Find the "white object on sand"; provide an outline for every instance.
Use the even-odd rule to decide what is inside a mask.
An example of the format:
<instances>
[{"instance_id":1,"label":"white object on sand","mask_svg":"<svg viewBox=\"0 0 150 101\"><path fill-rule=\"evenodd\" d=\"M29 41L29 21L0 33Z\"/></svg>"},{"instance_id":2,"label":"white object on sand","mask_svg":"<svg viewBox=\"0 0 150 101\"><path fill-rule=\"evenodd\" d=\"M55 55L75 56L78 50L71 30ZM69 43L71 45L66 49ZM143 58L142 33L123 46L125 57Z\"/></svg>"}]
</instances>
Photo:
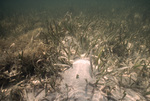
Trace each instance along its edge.
<instances>
[{"instance_id":1,"label":"white object on sand","mask_svg":"<svg viewBox=\"0 0 150 101\"><path fill-rule=\"evenodd\" d=\"M89 84L89 83L93 83L95 82L95 78L93 77L92 79L92 73L90 61L85 59L79 59L73 62L73 67L68 70L67 70L62 74L63 78L61 85L61 93L62 95L58 98L60 101L65 99L69 101L100 101L98 100L106 101L106 98L101 94L100 93L100 92L95 90L95 88L90 85Z\"/></svg>"}]
</instances>

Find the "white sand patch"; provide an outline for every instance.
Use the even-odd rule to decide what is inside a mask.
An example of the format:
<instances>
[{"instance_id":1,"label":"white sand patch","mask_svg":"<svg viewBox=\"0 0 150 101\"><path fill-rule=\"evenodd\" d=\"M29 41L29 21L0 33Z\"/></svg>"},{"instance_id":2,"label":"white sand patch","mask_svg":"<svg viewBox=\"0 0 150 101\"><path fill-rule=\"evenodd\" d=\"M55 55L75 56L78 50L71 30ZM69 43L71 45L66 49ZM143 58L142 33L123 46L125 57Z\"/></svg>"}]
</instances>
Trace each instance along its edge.
<instances>
[{"instance_id":1,"label":"white sand patch","mask_svg":"<svg viewBox=\"0 0 150 101\"><path fill-rule=\"evenodd\" d=\"M92 79L92 72L91 68L90 61L85 59L79 59L75 61L74 60L72 68L69 68L71 69L65 71L62 75L63 77L63 81L61 83L61 93L62 95L58 97L58 101L59 99L60 101L65 99L71 101L100 101L98 100L106 101L106 99L101 93L100 95L100 91L98 91L91 85L89 85L94 83L96 79L93 77Z\"/></svg>"}]
</instances>

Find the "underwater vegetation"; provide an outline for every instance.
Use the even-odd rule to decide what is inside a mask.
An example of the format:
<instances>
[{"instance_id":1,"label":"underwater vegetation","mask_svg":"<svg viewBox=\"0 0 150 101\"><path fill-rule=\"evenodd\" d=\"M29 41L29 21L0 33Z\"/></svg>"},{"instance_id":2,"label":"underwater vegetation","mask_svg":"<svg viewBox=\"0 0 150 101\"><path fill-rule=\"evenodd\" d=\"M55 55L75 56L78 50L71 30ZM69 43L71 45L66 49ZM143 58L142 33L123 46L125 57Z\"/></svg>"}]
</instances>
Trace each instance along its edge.
<instances>
[{"instance_id":1,"label":"underwater vegetation","mask_svg":"<svg viewBox=\"0 0 150 101\"><path fill-rule=\"evenodd\" d=\"M98 14L94 16L91 14L82 13L74 15L70 12L66 12L65 16L56 18L51 16L51 14L47 11L39 13L35 11L31 11L30 13L26 14L14 14L13 16L1 18L0 23L0 33L2 33L0 39L0 88L1 86L0 95L0 100L3 101L28 101L28 98L32 98L31 101L35 100L39 100L38 96L43 93L45 97L40 100L49 100L47 96L55 92L59 92L60 83L63 79L60 74L72 67L73 60L80 58L83 53L85 57L91 57L93 72L96 80L93 84L95 88L102 92L107 98L108 100L133 101L137 100L142 101L146 101L150 100L150 28L150 15L146 13L140 12L131 12L130 9L123 10L121 14L116 13L114 8L111 13L106 15Z\"/></svg>"}]
</instances>

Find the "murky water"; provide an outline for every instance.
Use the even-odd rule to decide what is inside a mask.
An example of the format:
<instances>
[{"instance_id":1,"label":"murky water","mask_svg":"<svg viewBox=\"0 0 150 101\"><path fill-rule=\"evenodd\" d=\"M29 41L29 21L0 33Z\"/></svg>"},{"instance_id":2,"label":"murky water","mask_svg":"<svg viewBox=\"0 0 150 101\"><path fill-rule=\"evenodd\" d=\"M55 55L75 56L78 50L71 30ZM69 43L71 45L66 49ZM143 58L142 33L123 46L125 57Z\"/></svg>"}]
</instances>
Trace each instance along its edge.
<instances>
[{"instance_id":1,"label":"murky water","mask_svg":"<svg viewBox=\"0 0 150 101\"><path fill-rule=\"evenodd\" d=\"M0 9L1 15L12 14L12 15L18 12L21 14L33 11L38 11L39 13L47 10L52 13L51 14L59 17L64 15L67 11L71 12L74 14L78 14L81 12L83 12L89 14L95 14L91 16L93 16L99 14L103 14L112 13L119 14L123 11L127 9L129 9L134 12L139 12L147 10L150 8L149 6L150 2L149 0L91 0L56 0L43 0L45 1L38 0L34 1L36 0L1 0L0 3ZM131 8L136 7L137 9L136 11Z\"/></svg>"},{"instance_id":2,"label":"murky water","mask_svg":"<svg viewBox=\"0 0 150 101\"><path fill-rule=\"evenodd\" d=\"M34 28L30 28L30 26L35 27L38 21L39 27L45 27L46 23L49 19L54 20L58 18L63 18L68 11L70 15L68 17L74 17L74 15L80 15L81 11L86 16L83 18L90 17L94 18L96 16L107 19L102 22L111 27L110 30L115 29L114 26L118 26L121 27L120 32L116 27L116 31L121 33L121 31L123 28L122 24L125 24L123 33L128 33L127 29L131 27L131 33L135 33L132 28L136 28L136 25L139 25L141 29L149 34L149 25L150 19L149 21L150 15L150 0L56 0L28 0L0 0L0 23L1 21L0 30L0 36L5 36L5 34L12 34L8 30L9 28L13 30L14 33L22 34ZM71 101L107 101L108 97L102 92L102 86L95 87L94 82L95 84L96 78L92 74L91 65L89 59L78 59L73 62L72 67L67 70L61 74L63 78L61 82L59 87L60 91L57 91L46 96L45 89L38 89L42 92L38 94L33 94L36 92L29 91L25 94L27 101L33 101L42 100L46 99L52 101L62 101L66 100ZM124 94L126 94L125 101L133 101L141 99L145 100L141 95L137 93L130 89L118 88L120 87L116 86L116 90L112 89L113 94L111 96L118 100L118 99L123 98ZM22 31L16 30L20 28L23 29L26 24L27 28ZM26 22L21 28L17 23L21 23ZM95 28L91 26L92 27L86 30L90 32L91 29ZM132 25L130 26L126 26L129 21ZM80 23L74 23L80 28ZM109 33L109 32L103 30L104 34ZM88 23L85 28L83 26L84 31L88 25ZM132 99L133 94L136 95ZM114 24L112 23L116 21L117 23ZM108 76L107 78L113 79ZM119 21L118 18L122 18ZM32 20L36 20L33 23ZM107 20L111 22L109 24ZM90 34L98 32L96 31ZM19 27L17 28L15 30L15 27ZM142 34L144 33L138 31ZM75 44L75 46L77 45L79 44ZM114 19L115 17L115 20L111 20ZM103 24L100 25L103 26ZM95 21L96 17L94 20Z\"/></svg>"}]
</instances>

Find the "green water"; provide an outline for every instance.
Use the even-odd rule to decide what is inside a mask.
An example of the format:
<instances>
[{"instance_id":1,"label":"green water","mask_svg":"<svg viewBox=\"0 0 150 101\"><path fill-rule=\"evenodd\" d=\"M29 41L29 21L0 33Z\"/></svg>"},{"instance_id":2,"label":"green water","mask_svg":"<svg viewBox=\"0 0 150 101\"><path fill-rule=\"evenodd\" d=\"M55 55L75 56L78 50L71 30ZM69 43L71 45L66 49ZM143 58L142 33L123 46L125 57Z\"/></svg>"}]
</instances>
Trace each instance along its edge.
<instances>
[{"instance_id":1,"label":"green water","mask_svg":"<svg viewBox=\"0 0 150 101\"><path fill-rule=\"evenodd\" d=\"M68 11L69 11L76 14L80 13L81 11L88 14L94 14L92 15L103 14L112 13L112 10L116 10L114 11L119 14L120 13L123 11L128 9L134 12L143 12L143 13L149 10L150 12L150 1L148 0L42 0L44 1L40 0L1 0L0 3L0 11L1 16L6 14L13 14L19 12L23 13L26 12L30 12L31 10L35 10L39 12L47 10L50 12L53 12L50 14L54 15L54 13L61 13L62 15Z\"/></svg>"}]
</instances>

